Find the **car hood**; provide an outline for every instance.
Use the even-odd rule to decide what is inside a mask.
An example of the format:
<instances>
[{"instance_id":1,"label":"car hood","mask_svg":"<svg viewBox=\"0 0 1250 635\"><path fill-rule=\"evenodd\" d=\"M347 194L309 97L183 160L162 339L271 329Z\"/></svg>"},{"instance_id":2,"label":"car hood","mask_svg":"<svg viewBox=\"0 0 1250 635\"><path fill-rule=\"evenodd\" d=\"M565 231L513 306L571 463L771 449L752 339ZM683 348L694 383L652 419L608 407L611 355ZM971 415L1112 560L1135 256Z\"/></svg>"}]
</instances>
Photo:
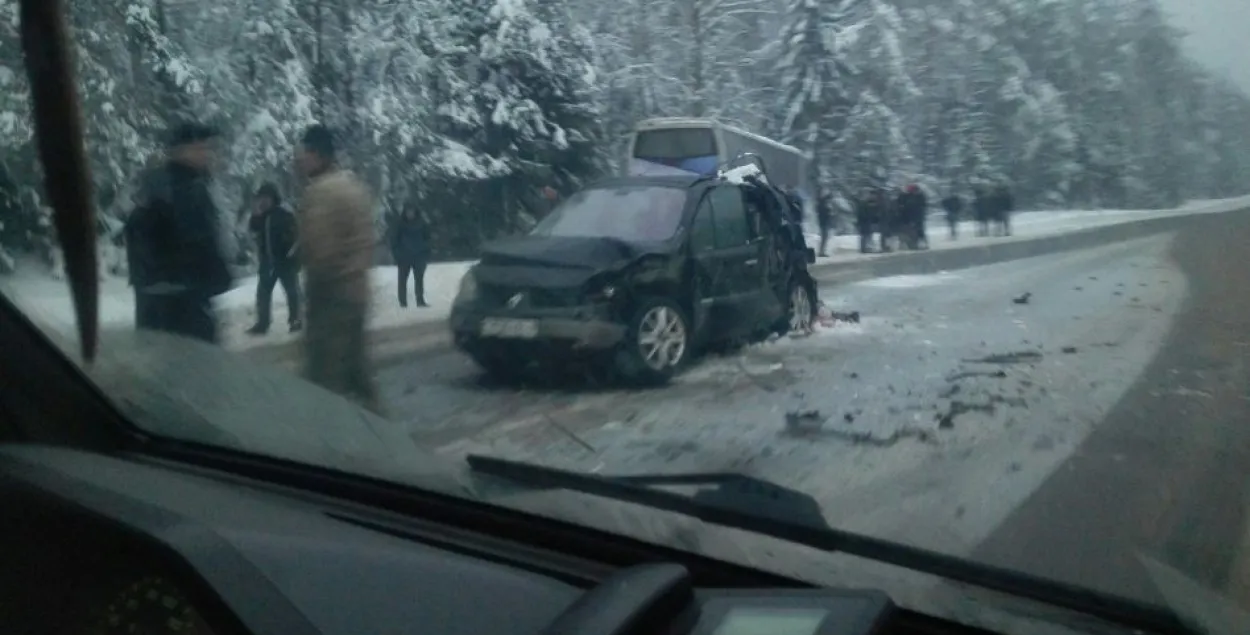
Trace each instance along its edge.
<instances>
[{"instance_id":1,"label":"car hood","mask_svg":"<svg viewBox=\"0 0 1250 635\"><path fill-rule=\"evenodd\" d=\"M538 490L471 473L465 461L434 454L418 447L400 424L380 418L287 372L250 362L222 348L167 335L127 331L104 332L98 361L81 367L137 426L153 434L342 470L411 485L422 489L494 504L821 584L835 586L881 588L907 608L955 619L963 623L1028 635L1089 632L1061 626L1074 620L1072 614L1029 603L1027 610L1007 610L994 601L924 575L847 556L820 553L782 541L704 523L688 517L636 505L560 490ZM69 358L77 359L71 337L52 336Z\"/></svg>"},{"instance_id":2,"label":"car hood","mask_svg":"<svg viewBox=\"0 0 1250 635\"><path fill-rule=\"evenodd\" d=\"M619 270L645 256L672 254L673 247L660 243L631 242L613 238L596 237L536 236L531 235L509 238L487 243L482 249L482 256L475 270L475 274L480 282L519 287L572 287L579 286L595 275L604 272Z\"/></svg>"}]
</instances>

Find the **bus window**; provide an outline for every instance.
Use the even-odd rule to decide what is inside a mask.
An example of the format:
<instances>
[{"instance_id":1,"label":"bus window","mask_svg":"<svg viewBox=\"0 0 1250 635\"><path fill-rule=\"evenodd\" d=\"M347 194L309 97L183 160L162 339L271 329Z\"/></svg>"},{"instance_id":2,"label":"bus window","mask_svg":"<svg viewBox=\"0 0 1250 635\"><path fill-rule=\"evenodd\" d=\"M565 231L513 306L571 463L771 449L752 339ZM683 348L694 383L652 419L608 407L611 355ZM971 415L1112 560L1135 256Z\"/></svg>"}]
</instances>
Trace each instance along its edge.
<instances>
[{"instance_id":1,"label":"bus window","mask_svg":"<svg viewBox=\"0 0 1250 635\"><path fill-rule=\"evenodd\" d=\"M719 155L714 132L709 128L673 128L640 131L636 133L633 151L633 159L658 164L700 174L708 174L715 171L719 162Z\"/></svg>"}]
</instances>

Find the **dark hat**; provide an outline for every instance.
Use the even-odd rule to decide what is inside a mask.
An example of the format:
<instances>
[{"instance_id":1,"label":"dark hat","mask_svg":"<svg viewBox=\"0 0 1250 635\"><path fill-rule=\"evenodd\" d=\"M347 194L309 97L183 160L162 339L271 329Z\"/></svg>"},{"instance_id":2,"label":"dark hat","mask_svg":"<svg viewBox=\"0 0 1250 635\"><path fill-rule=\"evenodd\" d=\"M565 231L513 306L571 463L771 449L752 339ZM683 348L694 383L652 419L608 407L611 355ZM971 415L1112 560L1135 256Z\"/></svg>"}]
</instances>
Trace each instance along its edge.
<instances>
[{"instance_id":1,"label":"dark hat","mask_svg":"<svg viewBox=\"0 0 1250 635\"><path fill-rule=\"evenodd\" d=\"M260 186L256 192L256 198L269 198L275 205L281 203L281 196L277 187L273 182L265 182Z\"/></svg>"},{"instance_id":2,"label":"dark hat","mask_svg":"<svg viewBox=\"0 0 1250 635\"><path fill-rule=\"evenodd\" d=\"M220 136L219 130L211 126L195 122L185 122L174 125L168 132L166 139L167 146L171 148L212 139Z\"/></svg>"},{"instance_id":3,"label":"dark hat","mask_svg":"<svg viewBox=\"0 0 1250 635\"><path fill-rule=\"evenodd\" d=\"M306 149L317 153L326 158L333 158L335 153L335 145L334 136L326 126L319 124L315 124L307 128L301 139L301 143Z\"/></svg>"}]
</instances>

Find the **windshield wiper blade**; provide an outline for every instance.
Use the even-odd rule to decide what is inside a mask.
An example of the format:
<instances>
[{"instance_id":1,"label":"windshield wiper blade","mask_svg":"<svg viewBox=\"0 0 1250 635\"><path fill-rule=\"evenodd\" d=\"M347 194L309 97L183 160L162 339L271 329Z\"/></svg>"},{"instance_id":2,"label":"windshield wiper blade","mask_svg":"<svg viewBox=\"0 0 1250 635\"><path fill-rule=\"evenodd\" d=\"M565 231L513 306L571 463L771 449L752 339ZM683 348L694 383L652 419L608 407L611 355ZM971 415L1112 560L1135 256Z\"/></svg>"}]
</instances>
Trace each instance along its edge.
<instances>
[{"instance_id":1,"label":"windshield wiper blade","mask_svg":"<svg viewBox=\"0 0 1250 635\"><path fill-rule=\"evenodd\" d=\"M1157 606L997 566L979 563L936 552L833 528L824 519L817 501L808 494L752 477L722 473L663 476L609 476L581 473L480 455L469 455L465 458L472 471L535 487L564 489L637 504L693 517L710 524L746 531L832 553L852 555L1067 609L1133 628L1160 633L1192 634L1171 611ZM718 484L718 493L700 498L652 488L657 485L693 485ZM766 505L752 490L769 493L782 504ZM785 510L803 509L800 516L792 517Z\"/></svg>"}]
</instances>

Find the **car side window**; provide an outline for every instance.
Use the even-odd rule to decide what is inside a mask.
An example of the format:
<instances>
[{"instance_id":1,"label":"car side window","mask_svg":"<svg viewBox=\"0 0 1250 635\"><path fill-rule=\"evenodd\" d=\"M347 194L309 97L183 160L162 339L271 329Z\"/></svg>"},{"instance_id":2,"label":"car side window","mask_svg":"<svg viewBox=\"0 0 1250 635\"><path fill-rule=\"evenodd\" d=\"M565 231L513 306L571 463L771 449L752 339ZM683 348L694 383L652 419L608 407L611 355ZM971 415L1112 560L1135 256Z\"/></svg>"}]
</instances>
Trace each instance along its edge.
<instances>
[{"instance_id":1,"label":"car side window","mask_svg":"<svg viewBox=\"0 0 1250 635\"><path fill-rule=\"evenodd\" d=\"M715 249L716 245L715 239L714 216L712 207L710 203L710 196L705 196L698 205L690 230L690 241L692 253L699 253Z\"/></svg>"},{"instance_id":2,"label":"car side window","mask_svg":"<svg viewBox=\"0 0 1250 635\"><path fill-rule=\"evenodd\" d=\"M718 249L738 247L748 244L752 238L743 192L738 187L727 185L714 188L704 200L710 204L715 227L715 244Z\"/></svg>"}]
</instances>

